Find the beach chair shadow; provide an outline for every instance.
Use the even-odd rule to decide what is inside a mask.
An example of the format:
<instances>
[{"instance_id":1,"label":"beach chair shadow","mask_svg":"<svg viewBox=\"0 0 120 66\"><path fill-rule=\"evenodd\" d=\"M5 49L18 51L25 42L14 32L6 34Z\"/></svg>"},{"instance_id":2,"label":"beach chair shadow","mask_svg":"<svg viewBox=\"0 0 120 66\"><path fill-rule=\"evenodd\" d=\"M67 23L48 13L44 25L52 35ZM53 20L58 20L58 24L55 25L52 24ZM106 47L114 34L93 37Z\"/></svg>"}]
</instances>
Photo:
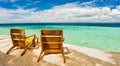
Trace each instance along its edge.
<instances>
[{"instance_id":1,"label":"beach chair shadow","mask_svg":"<svg viewBox=\"0 0 120 66\"><path fill-rule=\"evenodd\" d=\"M23 49L24 49L22 53L21 52L21 56L23 56L28 48L31 48L29 47L33 44L35 48L35 43L36 37L34 33L33 35L26 37L25 34L25 30L23 29L10 29L11 41L12 39L13 46L8 50L6 54L9 54L12 49L16 47Z\"/></svg>"},{"instance_id":2,"label":"beach chair shadow","mask_svg":"<svg viewBox=\"0 0 120 66\"><path fill-rule=\"evenodd\" d=\"M40 39L41 49L41 51L39 57L37 61L38 63L42 57L47 53L49 54L56 53L54 54L58 53L56 54L61 53L62 55L63 61L65 64L65 58L63 50L63 40L64 42L63 35L63 31L61 30L41 30L40 34L41 33Z\"/></svg>"}]
</instances>

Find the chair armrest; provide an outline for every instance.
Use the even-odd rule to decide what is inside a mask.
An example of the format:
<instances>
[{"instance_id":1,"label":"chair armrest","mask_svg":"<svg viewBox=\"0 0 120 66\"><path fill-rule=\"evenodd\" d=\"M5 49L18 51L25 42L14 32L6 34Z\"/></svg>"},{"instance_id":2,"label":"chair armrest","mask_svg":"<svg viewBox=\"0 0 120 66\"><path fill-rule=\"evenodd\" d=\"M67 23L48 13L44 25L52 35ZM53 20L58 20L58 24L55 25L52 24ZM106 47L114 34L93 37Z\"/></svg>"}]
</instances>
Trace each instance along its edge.
<instances>
[{"instance_id":1,"label":"chair armrest","mask_svg":"<svg viewBox=\"0 0 120 66\"><path fill-rule=\"evenodd\" d=\"M25 38L29 38L34 36L34 42L38 42L37 43L39 42L39 38L35 36L37 35L33 34Z\"/></svg>"}]
</instances>

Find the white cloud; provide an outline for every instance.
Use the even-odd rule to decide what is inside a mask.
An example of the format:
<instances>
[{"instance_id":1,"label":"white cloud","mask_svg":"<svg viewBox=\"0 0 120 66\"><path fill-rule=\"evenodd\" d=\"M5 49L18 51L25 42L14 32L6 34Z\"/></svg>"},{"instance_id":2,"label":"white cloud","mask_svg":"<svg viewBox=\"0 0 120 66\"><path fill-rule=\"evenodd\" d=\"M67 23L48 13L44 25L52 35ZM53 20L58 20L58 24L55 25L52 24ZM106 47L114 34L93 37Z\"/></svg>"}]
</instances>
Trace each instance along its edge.
<instances>
[{"instance_id":1,"label":"white cloud","mask_svg":"<svg viewBox=\"0 0 120 66\"><path fill-rule=\"evenodd\" d=\"M28 1L30 2L26 4L26 6L38 4L38 3L43 2L41 0L39 1Z\"/></svg>"},{"instance_id":2,"label":"white cloud","mask_svg":"<svg viewBox=\"0 0 120 66\"><path fill-rule=\"evenodd\" d=\"M116 9L120 11L120 6L117 6Z\"/></svg>"},{"instance_id":3,"label":"white cloud","mask_svg":"<svg viewBox=\"0 0 120 66\"><path fill-rule=\"evenodd\" d=\"M84 2L79 5L84 6L88 6L92 5L93 7L93 3L97 1L95 0L91 0L93 1Z\"/></svg>"},{"instance_id":4,"label":"white cloud","mask_svg":"<svg viewBox=\"0 0 120 66\"><path fill-rule=\"evenodd\" d=\"M9 2L13 3L19 0L0 0L2 2Z\"/></svg>"},{"instance_id":5,"label":"white cloud","mask_svg":"<svg viewBox=\"0 0 120 66\"><path fill-rule=\"evenodd\" d=\"M21 22L25 21L23 22L27 21L22 19L24 19L25 16L25 18L30 16L28 15L32 15L29 13L31 13L35 10L34 9L24 10L25 9L20 9L12 10L8 9L0 8L0 15L1 13L0 18L0 23L11 22Z\"/></svg>"},{"instance_id":6,"label":"white cloud","mask_svg":"<svg viewBox=\"0 0 120 66\"><path fill-rule=\"evenodd\" d=\"M53 7L52 9L40 11L35 11L35 9L29 9L27 10L20 8L16 10L12 10L8 9L0 8L0 23L9 22L120 22L120 6L117 6L116 9L112 9L112 10L108 7L99 8L95 7L81 7L79 4L75 3L71 3L63 5Z\"/></svg>"}]
</instances>

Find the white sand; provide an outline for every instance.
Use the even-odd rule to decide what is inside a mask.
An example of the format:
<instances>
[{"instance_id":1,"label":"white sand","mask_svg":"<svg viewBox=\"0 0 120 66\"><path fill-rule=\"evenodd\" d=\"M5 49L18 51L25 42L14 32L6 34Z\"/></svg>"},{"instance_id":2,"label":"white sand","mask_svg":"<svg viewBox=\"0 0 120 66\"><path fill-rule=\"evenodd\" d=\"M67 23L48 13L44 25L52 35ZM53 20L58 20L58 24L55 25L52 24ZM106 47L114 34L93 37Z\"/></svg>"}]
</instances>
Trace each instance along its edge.
<instances>
[{"instance_id":1,"label":"white sand","mask_svg":"<svg viewBox=\"0 0 120 66\"><path fill-rule=\"evenodd\" d=\"M69 44L65 44L63 45L73 49L83 53L89 56L97 58L107 62L113 63L113 60L109 57L112 56L104 51L99 50L91 48L82 47L70 45Z\"/></svg>"},{"instance_id":2,"label":"white sand","mask_svg":"<svg viewBox=\"0 0 120 66\"><path fill-rule=\"evenodd\" d=\"M113 54L103 51L95 49L83 47L80 47L67 44L63 44L65 48L66 46L70 52L69 52L65 49L64 49L66 61L65 65L62 61L62 58L60 54L55 54L45 55L39 63L37 63L37 60L40 53L40 48L39 43L36 43L37 46L34 48L28 49L24 56L20 56L20 55L23 50L21 49L13 49L10 53L9 55L4 54L8 51L7 50L12 46L12 43L9 36L0 36L0 66L49 66L47 65L52 66L120 66L118 60L120 59L116 60L114 58L110 58L113 57ZM120 55L119 56L120 58Z\"/></svg>"}]
</instances>

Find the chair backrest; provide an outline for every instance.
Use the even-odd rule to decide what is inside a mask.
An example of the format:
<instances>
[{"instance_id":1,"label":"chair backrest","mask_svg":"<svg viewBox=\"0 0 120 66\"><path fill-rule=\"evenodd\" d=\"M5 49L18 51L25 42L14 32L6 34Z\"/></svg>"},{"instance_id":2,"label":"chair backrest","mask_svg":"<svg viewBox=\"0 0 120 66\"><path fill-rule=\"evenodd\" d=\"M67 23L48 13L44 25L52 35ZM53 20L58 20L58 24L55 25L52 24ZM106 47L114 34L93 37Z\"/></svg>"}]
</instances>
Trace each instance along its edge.
<instances>
[{"instance_id":1,"label":"chair backrest","mask_svg":"<svg viewBox=\"0 0 120 66\"><path fill-rule=\"evenodd\" d=\"M58 52L62 52L63 38L63 31L61 30L41 30L41 35L40 40L42 44L42 48L43 52L45 49L47 51L48 49L48 52L56 52L60 51ZM56 51L54 50L58 50L58 51Z\"/></svg>"},{"instance_id":2,"label":"chair backrest","mask_svg":"<svg viewBox=\"0 0 120 66\"><path fill-rule=\"evenodd\" d=\"M12 41L14 46L18 46L22 48L26 47L25 46L25 33L24 29L10 29L10 33Z\"/></svg>"}]
</instances>

